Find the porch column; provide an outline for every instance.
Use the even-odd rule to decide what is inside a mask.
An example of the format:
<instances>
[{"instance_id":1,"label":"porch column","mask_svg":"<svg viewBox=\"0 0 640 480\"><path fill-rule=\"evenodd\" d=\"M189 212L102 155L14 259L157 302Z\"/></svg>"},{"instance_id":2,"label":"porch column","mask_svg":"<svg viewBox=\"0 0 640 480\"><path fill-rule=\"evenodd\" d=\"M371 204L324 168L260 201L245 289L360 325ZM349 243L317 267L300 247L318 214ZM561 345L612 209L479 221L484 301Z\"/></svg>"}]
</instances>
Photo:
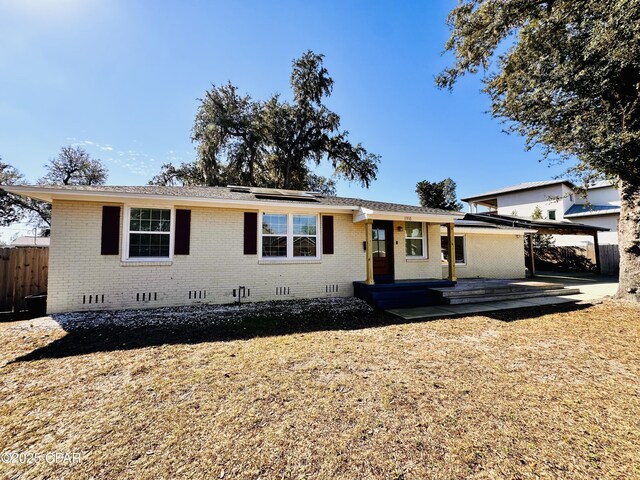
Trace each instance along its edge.
<instances>
[{"instance_id":1,"label":"porch column","mask_svg":"<svg viewBox=\"0 0 640 480\"><path fill-rule=\"evenodd\" d=\"M372 236L372 220L366 220L365 223L366 245L366 285L374 285L373 264Z\"/></svg>"},{"instance_id":2,"label":"porch column","mask_svg":"<svg viewBox=\"0 0 640 480\"><path fill-rule=\"evenodd\" d=\"M535 268L534 247L534 234L530 233L528 234L529 242L528 241L529 245L528 244L529 249L530 265L530 276L533 277L535 276Z\"/></svg>"},{"instance_id":3,"label":"porch column","mask_svg":"<svg viewBox=\"0 0 640 480\"><path fill-rule=\"evenodd\" d=\"M599 246L598 232L597 231L593 233L594 247L595 258L596 266L596 271L599 275L601 272L601 264Z\"/></svg>"},{"instance_id":4,"label":"porch column","mask_svg":"<svg viewBox=\"0 0 640 480\"><path fill-rule=\"evenodd\" d=\"M448 245L447 249L448 261L448 281L456 281L455 262L455 244L454 223L447 223L447 233Z\"/></svg>"}]
</instances>

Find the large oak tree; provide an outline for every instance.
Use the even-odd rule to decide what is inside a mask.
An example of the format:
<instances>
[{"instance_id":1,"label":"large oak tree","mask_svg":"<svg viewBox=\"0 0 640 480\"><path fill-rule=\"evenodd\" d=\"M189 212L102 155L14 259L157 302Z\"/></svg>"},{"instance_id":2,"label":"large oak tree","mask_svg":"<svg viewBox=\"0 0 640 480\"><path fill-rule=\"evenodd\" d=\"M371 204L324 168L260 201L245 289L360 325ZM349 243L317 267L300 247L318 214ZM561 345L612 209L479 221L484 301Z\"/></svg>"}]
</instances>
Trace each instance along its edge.
<instances>
[{"instance_id":1,"label":"large oak tree","mask_svg":"<svg viewBox=\"0 0 640 480\"><path fill-rule=\"evenodd\" d=\"M455 62L437 77L438 86L450 89L463 74L482 72L485 92L491 97L493 115L507 121L509 130L525 136L528 148L542 145L546 155L580 162L570 171L588 179L594 172L618 183L622 205L619 225L620 277L619 298L640 301L640 0L464 0L449 14L448 23L452 32L445 49L455 54Z\"/></svg>"},{"instance_id":2,"label":"large oak tree","mask_svg":"<svg viewBox=\"0 0 640 480\"><path fill-rule=\"evenodd\" d=\"M416 185L416 192L419 198L420 204L423 207L435 208L447 210L460 211L463 206L457 199L456 190L456 184L450 177L438 182L433 182L426 180L419 181Z\"/></svg>"},{"instance_id":3,"label":"large oak tree","mask_svg":"<svg viewBox=\"0 0 640 480\"><path fill-rule=\"evenodd\" d=\"M335 193L335 181L313 173L312 168L327 160L335 175L368 186L376 177L379 156L368 152L361 144L352 143L347 132L341 129L340 116L326 107L324 102L331 94L334 82L323 63L323 55L308 51L294 61L290 80L293 96L292 102L277 94L265 101L255 100L247 95L241 95L233 84L214 86L205 93L197 112L191 138L196 143L197 161L177 166L169 163L162 166L162 171L151 180L152 184L182 184L214 186L232 184L305 190L318 189L328 194Z\"/></svg>"}]
</instances>

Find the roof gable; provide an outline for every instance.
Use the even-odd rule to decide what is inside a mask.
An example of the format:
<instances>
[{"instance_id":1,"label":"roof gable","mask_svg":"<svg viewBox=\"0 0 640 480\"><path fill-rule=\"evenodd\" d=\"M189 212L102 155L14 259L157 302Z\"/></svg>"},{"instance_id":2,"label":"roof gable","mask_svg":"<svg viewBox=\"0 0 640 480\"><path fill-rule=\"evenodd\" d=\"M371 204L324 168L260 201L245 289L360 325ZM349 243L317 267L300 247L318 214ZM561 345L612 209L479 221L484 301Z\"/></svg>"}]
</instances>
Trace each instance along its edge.
<instances>
[{"instance_id":1,"label":"roof gable","mask_svg":"<svg viewBox=\"0 0 640 480\"><path fill-rule=\"evenodd\" d=\"M575 185L571 182L567 180L551 180L547 181L543 181L527 182L502 188L484 193L464 198L461 200L466 202L478 199L510 193L546 187L559 184L565 184L571 188L575 188Z\"/></svg>"}]
</instances>

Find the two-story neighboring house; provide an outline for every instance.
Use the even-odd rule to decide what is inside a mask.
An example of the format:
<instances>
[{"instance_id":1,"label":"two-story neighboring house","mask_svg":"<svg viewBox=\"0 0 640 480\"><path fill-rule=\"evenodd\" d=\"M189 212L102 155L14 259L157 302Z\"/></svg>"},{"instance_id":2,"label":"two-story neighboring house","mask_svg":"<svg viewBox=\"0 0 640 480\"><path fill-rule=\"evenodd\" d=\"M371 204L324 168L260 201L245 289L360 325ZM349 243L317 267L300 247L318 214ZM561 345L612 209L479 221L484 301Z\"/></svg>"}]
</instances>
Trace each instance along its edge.
<instances>
[{"instance_id":1,"label":"two-story neighboring house","mask_svg":"<svg viewBox=\"0 0 640 480\"><path fill-rule=\"evenodd\" d=\"M576 187L572 182L565 180L552 180L524 183L461 199L469 204L469 213L479 213L483 211L490 211L502 215L507 215L530 219L537 207L541 210L544 219L565 222L572 222L608 228L609 232L600 232L597 237L601 245L618 243L617 227L620 211L620 201L619 192L611 182L605 181L595 183L587 189L587 197L576 194ZM556 236L556 245L576 245L583 246L592 242L592 238L587 236L563 236Z\"/></svg>"}]
</instances>

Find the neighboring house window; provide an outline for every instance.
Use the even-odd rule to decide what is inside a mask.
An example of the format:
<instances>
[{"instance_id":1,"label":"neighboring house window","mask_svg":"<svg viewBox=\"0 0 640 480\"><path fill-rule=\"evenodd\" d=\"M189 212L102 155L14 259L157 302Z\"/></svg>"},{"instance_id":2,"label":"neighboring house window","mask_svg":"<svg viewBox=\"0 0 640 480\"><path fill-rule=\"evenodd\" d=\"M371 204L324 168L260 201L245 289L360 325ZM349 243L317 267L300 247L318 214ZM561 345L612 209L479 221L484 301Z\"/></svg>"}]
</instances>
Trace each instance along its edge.
<instances>
[{"instance_id":1,"label":"neighboring house window","mask_svg":"<svg viewBox=\"0 0 640 480\"><path fill-rule=\"evenodd\" d=\"M551 220L556 220L556 210L548 210L548 219Z\"/></svg>"},{"instance_id":2,"label":"neighboring house window","mask_svg":"<svg viewBox=\"0 0 640 480\"><path fill-rule=\"evenodd\" d=\"M423 223L419 222L405 222L405 233L406 257L426 257L425 252L425 238L423 227Z\"/></svg>"},{"instance_id":3,"label":"neighboring house window","mask_svg":"<svg viewBox=\"0 0 640 480\"><path fill-rule=\"evenodd\" d=\"M170 258L171 230L171 209L131 208L129 212L128 235L128 249L127 251L128 259L143 258Z\"/></svg>"},{"instance_id":4,"label":"neighboring house window","mask_svg":"<svg viewBox=\"0 0 640 480\"><path fill-rule=\"evenodd\" d=\"M455 247L455 254L456 264L466 264L466 258L465 243L464 236L460 236L456 235L454 239ZM443 262L448 262L448 240L447 236L441 236L441 257Z\"/></svg>"},{"instance_id":5,"label":"neighboring house window","mask_svg":"<svg viewBox=\"0 0 640 480\"><path fill-rule=\"evenodd\" d=\"M317 257L317 215L296 215L263 213L262 218L262 257L269 258L282 258Z\"/></svg>"}]
</instances>

